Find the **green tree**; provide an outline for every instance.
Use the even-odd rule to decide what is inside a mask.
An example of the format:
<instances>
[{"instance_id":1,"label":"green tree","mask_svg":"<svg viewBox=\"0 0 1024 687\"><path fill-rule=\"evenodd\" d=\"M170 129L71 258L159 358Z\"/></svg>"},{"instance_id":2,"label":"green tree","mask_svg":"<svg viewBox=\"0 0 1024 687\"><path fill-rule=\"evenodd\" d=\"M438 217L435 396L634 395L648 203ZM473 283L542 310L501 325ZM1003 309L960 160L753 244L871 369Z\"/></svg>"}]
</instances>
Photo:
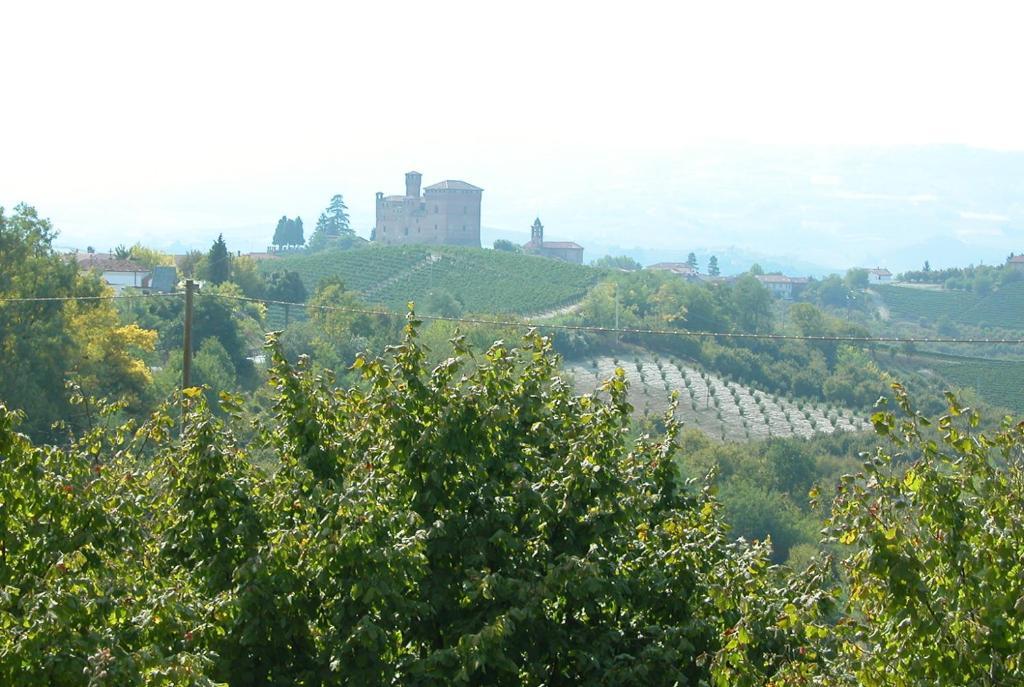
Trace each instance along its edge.
<instances>
[{"instance_id":1,"label":"green tree","mask_svg":"<svg viewBox=\"0 0 1024 687\"><path fill-rule=\"evenodd\" d=\"M731 293L737 323L743 330L748 332L765 331L771 326L771 295L763 285L751 274L741 276L733 285Z\"/></svg>"},{"instance_id":2,"label":"green tree","mask_svg":"<svg viewBox=\"0 0 1024 687\"><path fill-rule=\"evenodd\" d=\"M92 421L90 407L72 409L65 382L72 379L88 394L124 397L136 412L140 410L150 381L149 370L139 357L153 347L154 333L122 322L111 301L99 300L68 301L5 302L1 299L36 298L71 299L78 296L93 299L111 293L95 274L79 272L76 262L56 254L51 246L56 233L50 222L26 205L18 205L9 217L0 207L0 361L0 401L29 413L26 429L36 436L52 436L50 425L61 419L74 429Z\"/></svg>"},{"instance_id":3,"label":"green tree","mask_svg":"<svg viewBox=\"0 0 1024 687\"><path fill-rule=\"evenodd\" d=\"M593 262L593 267L630 271L642 270L642 265L634 259L626 255L616 256L607 255Z\"/></svg>"},{"instance_id":4,"label":"green tree","mask_svg":"<svg viewBox=\"0 0 1024 687\"><path fill-rule=\"evenodd\" d=\"M698 266L698 262L695 253L691 252L687 256L686 264L695 270L696 270Z\"/></svg>"},{"instance_id":5,"label":"green tree","mask_svg":"<svg viewBox=\"0 0 1024 687\"><path fill-rule=\"evenodd\" d=\"M448 291L443 289L432 289L425 294L422 304L422 311L424 314L444 316L445 317L459 317L463 311L463 305L455 296Z\"/></svg>"},{"instance_id":6,"label":"green tree","mask_svg":"<svg viewBox=\"0 0 1024 687\"><path fill-rule=\"evenodd\" d=\"M709 259L708 264L708 275L713 276L720 276L720 269L718 264L718 260L716 256L712 255Z\"/></svg>"},{"instance_id":7,"label":"green tree","mask_svg":"<svg viewBox=\"0 0 1024 687\"><path fill-rule=\"evenodd\" d=\"M272 244L279 247L282 247L289 244L288 227L288 217L283 215L278 221L274 233L272 240Z\"/></svg>"},{"instance_id":8,"label":"green tree","mask_svg":"<svg viewBox=\"0 0 1024 687\"><path fill-rule=\"evenodd\" d=\"M231 275L231 257L228 251L222 233L211 247L206 256L205 269L200 273L200 277L216 285L223 283L229 280Z\"/></svg>"},{"instance_id":9,"label":"green tree","mask_svg":"<svg viewBox=\"0 0 1024 687\"><path fill-rule=\"evenodd\" d=\"M183 255L178 257L176 261L177 267L183 276L187 278L198 278L200 264L205 261L205 256L201 251L195 250L190 250Z\"/></svg>"},{"instance_id":10,"label":"green tree","mask_svg":"<svg viewBox=\"0 0 1024 687\"><path fill-rule=\"evenodd\" d=\"M1006 685L1024 682L1024 628L1019 621L1024 605L1024 580L1018 569L1024 544L1022 456L1024 452L1024 428L1008 421L992 434L980 432L981 416L947 394L948 412L935 422L918 414L902 386L894 386L898 410L881 410L872 417L876 430L892 442L869 455L861 473L841 479L826 532L827 542L843 551L839 569L845 586L827 590L834 604L783 608L768 632L796 633L811 638L803 654L822 658L812 672L804 665L788 665L776 675L776 684L800 684L800 679L816 673L816 683L836 685Z\"/></svg>"},{"instance_id":11,"label":"green tree","mask_svg":"<svg viewBox=\"0 0 1024 687\"><path fill-rule=\"evenodd\" d=\"M518 253L521 252L521 247L511 241L503 239L496 239L493 244L493 248L496 250L514 253Z\"/></svg>"},{"instance_id":12,"label":"green tree","mask_svg":"<svg viewBox=\"0 0 1024 687\"><path fill-rule=\"evenodd\" d=\"M246 256L231 258L230 263L231 274L230 281L239 286L244 295L251 298L262 298L266 295L267 284L255 260Z\"/></svg>"},{"instance_id":13,"label":"green tree","mask_svg":"<svg viewBox=\"0 0 1024 687\"><path fill-rule=\"evenodd\" d=\"M289 235L290 245L295 246L301 246L305 244L304 229L303 221L300 216L296 216L293 222Z\"/></svg>"},{"instance_id":14,"label":"green tree","mask_svg":"<svg viewBox=\"0 0 1024 687\"><path fill-rule=\"evenodd\" d=\"M175 264L172 256L157 250L144 246L140 243L135 243L129 250L130 259L138 264L151 269L158 266L171 266Z\"/></svg>"},{"instance_id":15,"label":"green tree","mask_svg":"<svg viewBox=\"0 0 1024 687\"><path fill-rule=\"evenodd\" d=\"M869 284L869 279L868 270L861 268L852 268L846 271L844 282L848 289L853 290L862 290L867 288Z\"/></svg>"},{"instance_id":16,"label":"green tree","mask_svg":"<svg viewBox=\"0 0 1024 687\"><path fill-rule=\"evenodd\" d=\"M271 300L281 301L291 303L304 303L307 297L307 291L298 273L290 270L272 272L267 282L266 297Z\"/></svg>"},{"instance_id":17,"label":"green tree","mask_svg":"<svg viewBox=\"0 0 1024 687\"><path fill-rule=\"evenodd\" d=\"M272 374L274 420L265 424L258 450L271 469L257 468L251 446L234 435L242 399L225 397L226 421L212 416L199 390L186 390L181 428L168 413L159 413L143 425L96 432L64 448L33 446L15 431L17 418L0 407L3 556L0 561L4 633L0 633L0 683L71 685L86 681L140 684L158 674L163 684L473 684L526 685L711 683L713 658L729 643L744 612L735 600L767 584L767 547L730 543L708 490L687 490L673 463L675 424L664 438L627 439L630 410L621 373L607 383L602 396L576 397L560 379L549 341L531 335L518 350L496 343L473 363L461 337L454 340L454 355L432 370L425 367L414 321L386 358L356 358L357 386L338 390L327 373L287 363L275 348Z\"/></svg>"}]
</instances>

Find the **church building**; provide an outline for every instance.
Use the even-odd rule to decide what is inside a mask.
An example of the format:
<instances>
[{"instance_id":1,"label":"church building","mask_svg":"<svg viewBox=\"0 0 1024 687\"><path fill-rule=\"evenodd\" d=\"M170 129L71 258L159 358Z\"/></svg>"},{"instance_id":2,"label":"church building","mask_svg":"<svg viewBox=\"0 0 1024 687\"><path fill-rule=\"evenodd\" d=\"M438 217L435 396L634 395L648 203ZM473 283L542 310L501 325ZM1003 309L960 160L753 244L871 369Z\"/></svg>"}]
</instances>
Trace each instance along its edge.
<instances>
[{"instance_id":1,"label":"church building","mask_svg":"<svg viewBox=\"0 0 1024 687\"><path fill-rule=\"evenodd\" d=\"M376 195L376 223L372 239L379 243L391 245L400 244L442 244L480 247L480 226L482 189L460 180L448 180L426 187L421 197L420 188L422 175L416 171L405 174L406 188L405 195L384 196L380 191Z\"/></svg>"},{"instance_id":2,"label":"church building","mask_svg":"<svg viewBox=\"0 0 1024 687\"><path fill-rule=\"evenodd\" d=\"M583 247L574 242L550 241L544 241L543 235L544 227L537 217L531 228L531 241L523 245L524 253L557 259L576 264L582 264Z\"/></svg>"}]
</instances>

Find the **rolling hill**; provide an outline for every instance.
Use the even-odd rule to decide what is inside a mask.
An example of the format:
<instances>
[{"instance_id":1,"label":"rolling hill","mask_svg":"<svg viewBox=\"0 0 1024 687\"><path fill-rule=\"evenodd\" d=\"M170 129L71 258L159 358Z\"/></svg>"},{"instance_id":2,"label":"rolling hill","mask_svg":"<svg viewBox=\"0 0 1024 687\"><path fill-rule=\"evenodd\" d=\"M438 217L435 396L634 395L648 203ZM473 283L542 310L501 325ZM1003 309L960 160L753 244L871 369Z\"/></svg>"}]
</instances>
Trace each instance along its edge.
<instances>
[{"instance_id":1,"label":"rolling hill","mask_svg":"<svg viewBox=\"0 0 1024 687\"><path fill-rule=\"evenodd\" d=\"M536 257L491 250L442 246L373 246L353 250L291 255L262 262L261 271L292 270L298 272L308 291L312 292L321 280L340 277L347 287L360 293L366 302L394 309L403 309L408 301L419 301L432 290L444 290L459 300L467 313L506 313L523 315L541 313L579 300L603 274L599 269Z\"/></svg>"},{"instance_id":2,"label":"rolling hill","mask_svg":"<svg viewBox=\"0 0 1024 687\"><path fill-rule=\"evenodd\" d=\"M873 287L881 296L893 317L900 320L933 323L944 318L955 323L1024 331L1024 282L1015 282L984 296L962 291L932 290L891 285Z\"/></svg>"}]
</instances>

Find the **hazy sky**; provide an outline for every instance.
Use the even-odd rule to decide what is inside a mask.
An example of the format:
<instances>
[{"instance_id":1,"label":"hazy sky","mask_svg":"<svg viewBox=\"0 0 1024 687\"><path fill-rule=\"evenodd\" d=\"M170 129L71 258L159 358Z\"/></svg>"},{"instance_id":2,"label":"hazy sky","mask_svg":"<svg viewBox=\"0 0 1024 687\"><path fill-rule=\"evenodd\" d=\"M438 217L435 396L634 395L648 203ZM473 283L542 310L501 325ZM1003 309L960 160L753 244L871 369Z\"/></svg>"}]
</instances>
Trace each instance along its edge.
<instances>
[{"instance_id":1,"label":"hazy sky","mask_svg":"<svg viewBox=\"0 0 1024 687\"><path fill-rule=\"evenodd\" d=\"M28 201L54 220L69 245L168 241L177 234L268 226L266 243L277 215L301 213L310 225L333 192L345 192L357 229L372 224L372 191L398 192L407 169L424 171L426 184L443 177L465 178L486 188L484 224L523 231L548 196L534 192L574 172L573 159L590 168L597 159L621 160L707 141L881 144L949 142L1024 150L1022 9L1020 3L866 2L517 2L189 2L136 2L7 2L0 11L0 205Z\"/></svg>"}]
</instances>

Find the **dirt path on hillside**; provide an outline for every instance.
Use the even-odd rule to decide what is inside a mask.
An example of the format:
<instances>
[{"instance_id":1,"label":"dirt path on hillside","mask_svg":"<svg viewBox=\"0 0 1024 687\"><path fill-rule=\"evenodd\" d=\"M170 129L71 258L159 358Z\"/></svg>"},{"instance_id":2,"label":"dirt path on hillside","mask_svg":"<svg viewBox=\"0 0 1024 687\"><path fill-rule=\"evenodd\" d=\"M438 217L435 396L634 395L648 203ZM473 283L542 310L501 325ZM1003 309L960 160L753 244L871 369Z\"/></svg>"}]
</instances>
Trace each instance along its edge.
<instances>
[{"instance_id":1,"label":"dirt path on hillside","mask_svg":"<svg viewBox=\"0 0 1024 687\"><path fill-rule=\"evenodd\" d=\"M890 321L891 317L891 313L885 304L883 299L879 293L867 288L866 293L870 295L875 306L882 321Z\"/></svg>"},{"instance_id":2,"label":"dirt path on hillside","mask_svg":"<svg viewBox=\"0 0 1024 687\"><path fill-rule=\"evenodd\" d=\"M532 320L539 320L550 319L562 315L571 314L578 311L582 305L582 300L565 306L535 314L525 315L523 319Z\"/></svg>"}]
</instances>

